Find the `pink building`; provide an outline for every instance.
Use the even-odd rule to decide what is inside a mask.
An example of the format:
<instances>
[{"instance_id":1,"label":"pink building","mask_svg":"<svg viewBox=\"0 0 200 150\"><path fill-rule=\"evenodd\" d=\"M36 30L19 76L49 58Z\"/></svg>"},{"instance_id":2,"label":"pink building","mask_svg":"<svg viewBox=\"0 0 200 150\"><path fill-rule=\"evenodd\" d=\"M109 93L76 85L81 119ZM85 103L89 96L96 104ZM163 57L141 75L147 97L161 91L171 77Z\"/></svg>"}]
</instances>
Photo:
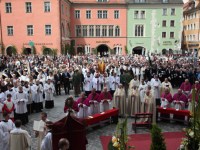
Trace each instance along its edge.
<instances>
[{"instance_id":1,"label":"pink building","mask_svg":"<svg viewBox=\"0 0 200 150\"><path fill-rule=\"evenodd\" d=\"M98 53L98 55L117 54L125 54L126 38L126 24L127 20L126 13L126 5L125 0L71 0L72 4L71 11L71 38L75 43L75 49L77 54L90 53Z\"/></svg>"},{"instance_id":2,"label":"pink building","mask_svg":"<svg viewBox=\"0 0 200 150\"><path fill-rule=\"evenodd\" d=\"M42 54L43 52L50 53L55 50L59 55L63 46L70 42L70 28L69 30L70 24L70 9L71 3L67 0L44 0L46 1L38 0L1 0L0 3L1 16L0 23L1 37L0 41L2 46L5 48L5 52L8 54L12 53L13 49L16 49L20 54L23 50L27 53L30 53L35 50L38 54Z\"/></svg>"}]
</instances>

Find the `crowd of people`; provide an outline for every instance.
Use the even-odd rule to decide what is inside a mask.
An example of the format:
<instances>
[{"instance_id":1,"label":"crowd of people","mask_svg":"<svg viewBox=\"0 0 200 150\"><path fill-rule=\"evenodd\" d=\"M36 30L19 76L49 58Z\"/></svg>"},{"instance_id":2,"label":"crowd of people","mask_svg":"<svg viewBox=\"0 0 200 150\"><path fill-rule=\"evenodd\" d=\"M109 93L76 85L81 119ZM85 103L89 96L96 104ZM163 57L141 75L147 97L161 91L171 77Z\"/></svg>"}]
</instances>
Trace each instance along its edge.
<instances>
[{"instance_id":1,"label":"crowd of people","mask_svg":"<svg viewBox=\"0 0 200 150\"><path fill-rule=\"evenodd\" d=\"M24 124L28 123L28 114L42 112L43 108L50 109L54 107L54 97L62 94L69 95L71 94L73 88L74 92L74 99L77 98L74 102L73 107L75 113L79 118L83 118L112 108L112 107L119 108L119 116L132 116L136 113L151 112L155 114L155 105L159 101L162 107L172 107L176 109L192 109L190 104L192 97L191 92L193 88L196 90L196 102L198 105L198 101L200 86L200 70L199 65L195 66L194 60L189 57L178 56L178 57L157 55L145 56L134 55L118 56L117 55L101 58L94 55L76 56L45 56L31 55L27 56L21 55L15 56L0 56L0 69L2 73L0 80L0 121L0 132L5 132L1 127L1 123L4 123L5 117L4 113L9 114L9 118L15 123L11 129L9 124L8 126L9 135L11 130L15 130L21 126L20 123ZM44 135L37 134L40 140L39 145L46 135L52 137L47 133ZM63 112L67 112L68 107L66 105ZM29 136L27 132L27 142L29 145ZM174 92L174 88L178 88L178 93ZM45 124L49 121L45 119Z\"/></svg>"}]
</instances>

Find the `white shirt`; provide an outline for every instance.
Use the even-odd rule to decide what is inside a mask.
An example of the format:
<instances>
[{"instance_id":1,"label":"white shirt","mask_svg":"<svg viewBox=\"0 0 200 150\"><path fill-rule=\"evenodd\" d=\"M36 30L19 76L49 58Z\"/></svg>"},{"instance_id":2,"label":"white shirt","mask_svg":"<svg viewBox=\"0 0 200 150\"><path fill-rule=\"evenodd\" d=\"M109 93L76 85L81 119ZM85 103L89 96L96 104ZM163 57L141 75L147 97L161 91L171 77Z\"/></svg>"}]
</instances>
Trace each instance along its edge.
<instances>
[{"instance_id":1,"label":"white shirt","mask_svg":"<svg viewBox=\"0 0 200 150\"><path fill-rule=\"evenodd\" d=\"M84 90L87 91L91 91L92 89L92 77L91 76L89 77L85 76L84 81Z\"/></svg>"},{"instance_id":2,"label":"white shirt","mask_svg":"<svg viewBox=\"0 0 200 150\"><path fill-rule=\"evenodd\" d=\"M42 141L41 148L41 150L52 150L52 133L50 132L49 131Z\"/></svg>"},{"instance_id":3,"label":"white shirt","mask_svg":"<svg viewBox=\"0 0 200 150\"><path fill-rule=\"evenodd\" d=\"M23 114L27 112L27 105L26 107L28 100L27 94L23 92L24 93L18 93L20 92L16 93L14 100L15 106L15 112L18 114Z\"/></svg>"},{"instance_id":4,"label":"white shirt","mask_svg":"<svg viewBox=\"0 0 200 150\"><path fill-rule=\"evenodd\" d=\"M117 75L116 77L112 76L110 78L110 84L111 90L114 90L112 91L116 90L120 82L120 79Z\"/></svg>"},{"instance_id":5,"label":"white shirt","mask_svg":"<svg viewBox=\"0 0 200 150\"><path fill-rule=\"evenodd\" d=\"M8 90L5 92L6 98L8 94L11 94L12 98L14 97L16 92L12 89L10 90Z\"/></svg>"}]
</instances>

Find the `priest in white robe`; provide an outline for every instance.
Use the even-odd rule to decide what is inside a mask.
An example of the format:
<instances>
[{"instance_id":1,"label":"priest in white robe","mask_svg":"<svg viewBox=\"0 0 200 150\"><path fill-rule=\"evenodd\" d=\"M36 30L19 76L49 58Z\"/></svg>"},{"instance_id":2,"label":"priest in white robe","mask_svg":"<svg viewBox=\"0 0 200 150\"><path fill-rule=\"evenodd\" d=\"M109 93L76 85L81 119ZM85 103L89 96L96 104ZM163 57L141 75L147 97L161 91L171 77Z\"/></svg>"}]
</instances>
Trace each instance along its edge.
<instances>
[{"instance_id":1,"label":"priest in white robe","mask_svg":"<svg viewBox=\"0 0 200 150\"><path fill-rule=\"evenodd\" d=\"M155 76L155 78L151 80L151 85L154 92L154 98L156 99L160 99L161 95L160 91L161 87L161 83L157 76Z\"/></svg>"},{"instance_id":2,"label":"priest in white robe","mask_svg":"<svg viewBox=\"0 0 200 150\"><path fill-rule=\"evenodd\" d=\"M3 132L4 136L4 140L5 140L3 144L3 149L1 150L10 150L9 144L10 138L10 131L15 128L15 126L11 119L9 119L9 114L6 112L3 113L4 121L3 119L0 123L0 130Z\"/></svg>"},{"instance_id":3,"label":"priest in white robe","mask_svg":"<svg viewBox=\"0 0 200 150\"><path fill-rule=\"evenodd\" d=\"M121 116L125 116L127 113L127 106L126 101L125 90L122 84L119 84L119 85L114 94L113 101L113 107L118 108L119 108L119 115Z\"/></svg>"},{"instance_id":4,"label":"priest in white robe","mask_svg":"<svg viewBox=\"0 0 200 150\"><path fill-rule=\"evenodd\" d=\"M136 86L138 89L139 85L139 79L138 81L137 76L134 76L134 79L131 80L129 84L129 90L133 88L133 86Z\"/></svg>"},{"instance_id":5,"label":"priest in white robe","mask_svg":"<svg viewBox=\"0 0 200 150\"><path fill-rule=\"evenodd\" d=\"M53 93L55 92L55 88L53 84L49 78L47 82L44 86L45 98L45 108L49 109L54 107Z\"/></svg>"},{"instance_id":6,"label":"priest in white robe","mask_svg":"<svg viewBox=\"0 0 200 150\"><path fill-rule=\"evenodd\" d=\"M27 131L22 129L21 130L21 126L22 122L20 120L16 120L15 123L16 128L12 130L11 129L10 136L10 150L29 150L31 145L31 137Z\"/></svg>"},{"instance_id":7,"label":"priest in white robe","mask_svg":"<svg viewBox=\"0 0 200 150\"><path fill-rule=\"evenodd\" d=\"M134 114L139 113L140 107L139 92L136 85L134 85L133 88L129 89L128 98L128 115L130 116L134 116Z\"/></svg>"},{"instance_id":8,"label":"priest in white robe","mask_svg":"<svg viewBox=\"0 0 200 150\"><path fill-rule=\"evenodd\" d=\"M120 79L119 76L116 75L116 73L113 73L113 76L110 76L110 85L111 91L110 92L113 97L115 91L120 83Z\"/></svg>"},{"instance_id":9,"label":"priest in white robe","mask_svg":"<svg viewBox=\"0 0 200 150\"><path fill-rule=\"evenodd\" d=\"M23 92L26 93L28 101L27 102L27 108L28 114L31 114L33 112L32 101L32 97L31 88L28 82L25 82L25 86L23 86Z\"/></svg>"},{"instance_id":10,"label":"priest in white robe","mask_svg":"<svg viewBox=\"0 0 200 150\"><path fill-rule=\"evenodd\" d=\"M141 79L141 82L138 89L140 97L139 97L141 102L141 100L143 100L145 93L145 91L147 87L147 85L144 81L144 79Z\"/></svg>"},{"instance_id":11,"label":"priest in white robe","mask_svg":"<svg viewBox=\"0 0 200 150\"><path fill-rule=\"evenodd\" d=\"M27 106L28 98L26 93L24 92L23 91L23 87L21 86L19 86L19 92L15 94L14 102L15 106L15 120L17 120L17 119L21 120L23 125L27 123L28 123L28 115Z\"/></svg>"},{"instance_id":12,"label":"priest in white robe","mask_svg":"<svg viewBox=\"0 0 200 150\"><path fill-rule=\"evenodd\" d=\"M87 72L87 74L84 78L84 83L83 87L85 92L86 97L87 96L91 93L92 87L92 77L90 73L91 72Z\"/></svg>"},{"instance_id":13,"label":"priest in white robe","mask_svg":"<svg viewBox=\"0 0 200 150\"><path fill-rule=\"evenodd\" d=\"M34 107L33 107L36 112L41 112L42 110L40 109L43 109L43 86L41 85L39 80L36 80L36 84L33 84L32 88L31 86L32 99L34 103Z\"/></svg>"},{"instance_id":14,"label":"priest in white robe","mask_svg":"<svg viewBox=\"0 0 200 150\"><path fill-rule=\"evenodd\" d=\"M3 119L2 110L4 103L5 99L6 101L6 96L4 92L1 91L1 87L0 90L0 121Z\"/></svg>"},{"instance_id":15,"label":"priest in white robe","mask_svg":"<svg viewBox=\"0 0 200 150\"><path fill-rule=\"evenodd\" d=\"M162 82L161 87L161 95L165 90L165 88L169 88L170 91L169 91L172 95L173 93L173 89L171 84L168 80L168 77L167 79L166 77L164 82Z\"/></svg>"},{"instance_id":16,"label":"priest in white robe","mask_svg":"<svg viewBox=\"0 0 200 150\"><path fill-rule=\"evenodd\" d=\"M102 79L99 75L98 72L95 76L95 78L94 76L92 80L93 88L95 88L97 93L100 94L102 90L101 83L102 85Z\"/></svg>"}]
</instances>

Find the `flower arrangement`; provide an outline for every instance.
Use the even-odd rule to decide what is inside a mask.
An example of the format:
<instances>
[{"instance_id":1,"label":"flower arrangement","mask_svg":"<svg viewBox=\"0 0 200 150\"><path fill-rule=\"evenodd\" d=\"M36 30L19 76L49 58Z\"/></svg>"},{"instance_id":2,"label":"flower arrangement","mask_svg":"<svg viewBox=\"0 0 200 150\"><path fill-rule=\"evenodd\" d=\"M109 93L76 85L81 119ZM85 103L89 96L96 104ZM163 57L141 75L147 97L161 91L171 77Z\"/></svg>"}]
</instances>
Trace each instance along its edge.
<instances>
[{"instance_id":1,"label":"flower arrangement","mask_svg":"<svg viewBox=\"0 0 200 150\"><path fill-rule=\"evenodd\" d=\"M127 150L134 149L134 146L129 146L127 145L128 141L127 126L127 117L125 120L120 122L120 121L118 122L115 133L110 142L108 145L108 150Z\"/></svg>"},{"instance_id":2,"label":"flower arrangement","mask_svg":"<svg viewBox=\"0 0 200 150\"><path fill-rule=\"evenodd\" d=\"M195 100L196 94L199 94L197 93L196 92L194 88L192 91L192 107L191 116L192 116L190 120L190 126L188 128L184 129L183 129L186 134L185 133L186 137L184 138L183 138L181 143L180 150L200 150L200 105L195 105ZM200 103L200 99L199 97L199 101Z\"/></svg>"}]
</instances>

